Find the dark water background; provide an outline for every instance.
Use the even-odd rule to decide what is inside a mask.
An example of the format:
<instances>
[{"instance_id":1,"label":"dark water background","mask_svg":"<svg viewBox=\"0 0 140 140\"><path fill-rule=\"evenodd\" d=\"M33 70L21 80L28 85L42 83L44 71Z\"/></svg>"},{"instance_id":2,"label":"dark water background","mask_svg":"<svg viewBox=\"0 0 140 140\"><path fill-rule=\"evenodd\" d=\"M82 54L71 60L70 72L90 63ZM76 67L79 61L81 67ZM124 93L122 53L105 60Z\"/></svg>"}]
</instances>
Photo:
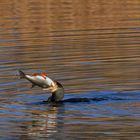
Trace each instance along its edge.
<instances>
[{"instance_id":1,"label":"dark water background","mask_svg":"<svg viewBox=\"0 0 140 140\"><path fill-rule=\"evenodd\" d=\"M18 139L27 140L44 140L48 139L65 140L81 139L110 140L140 140L140 47L140 0L21 0L1 0L0 3L0 140L14 140ZM77 102L73 103L69 102L61 104L46 104L41 101L48 99L49 94L46 93L39 88L30 89L30 83L24 80L20 80L17 75L17 69L21 69L30 74L36 72L41 72L46 71L50 77L57 80L62 83L65 89L65 99L74 98L88 98L89 102Z\"/></svg>"}]
</instances>

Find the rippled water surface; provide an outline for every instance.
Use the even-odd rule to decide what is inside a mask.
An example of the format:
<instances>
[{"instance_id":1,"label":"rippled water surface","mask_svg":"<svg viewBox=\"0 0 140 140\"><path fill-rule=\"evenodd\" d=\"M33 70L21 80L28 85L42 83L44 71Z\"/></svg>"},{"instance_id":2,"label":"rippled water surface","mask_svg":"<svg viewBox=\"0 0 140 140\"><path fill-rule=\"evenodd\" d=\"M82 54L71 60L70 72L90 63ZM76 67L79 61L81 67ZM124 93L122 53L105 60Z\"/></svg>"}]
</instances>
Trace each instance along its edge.
<instances>
[{"instance_id":1,"label":"rippled water surface","mask_svg":"<svg viewBox=\"0 0 140 140\"><path fill-rule=\"evenodd\" d=\"M19 139L26 140L45 139L68 140L78 139L115 140L139 140L140 138L140 72L140 0L113 0L109 1L105 0L28 0L21 1L17 0L1 0L0 3L0 90L0 140L6 140ZM47 72L48 76L62 83L65 89L65 98L63 103L55 104L48 104L44 102L50 95L38 87L31 89L31 85L28 81L19 79L17 71L20 69L29 74L37 72ZM71 97L75 101L70 101Z\"/></svg>"}]
</instances>

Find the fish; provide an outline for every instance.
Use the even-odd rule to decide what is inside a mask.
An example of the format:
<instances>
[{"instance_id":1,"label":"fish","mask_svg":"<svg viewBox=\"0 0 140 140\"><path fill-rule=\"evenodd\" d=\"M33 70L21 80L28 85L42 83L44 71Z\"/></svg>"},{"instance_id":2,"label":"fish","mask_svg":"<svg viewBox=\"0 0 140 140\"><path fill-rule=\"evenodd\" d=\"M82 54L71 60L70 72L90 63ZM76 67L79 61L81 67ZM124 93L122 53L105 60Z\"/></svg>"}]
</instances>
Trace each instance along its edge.
<instances>
[{"instance_id":1,"label":"fish","mask_svg":"<svg viewBox=\"0 0 140 140\"><path fill-rule=\"evenodd\" d=\"M30 82L32 83L31 89L32 88L36 86L40 87L44 90L51 91L49 92L54 92L56 91L58 87L57 88L57 83L55 81L48 77L46 73L45 72L41 73L35 73L31 75L26 74L21 70L19 70L19 74L21 79L26 79Z\"/></svg>"}]
</instances>

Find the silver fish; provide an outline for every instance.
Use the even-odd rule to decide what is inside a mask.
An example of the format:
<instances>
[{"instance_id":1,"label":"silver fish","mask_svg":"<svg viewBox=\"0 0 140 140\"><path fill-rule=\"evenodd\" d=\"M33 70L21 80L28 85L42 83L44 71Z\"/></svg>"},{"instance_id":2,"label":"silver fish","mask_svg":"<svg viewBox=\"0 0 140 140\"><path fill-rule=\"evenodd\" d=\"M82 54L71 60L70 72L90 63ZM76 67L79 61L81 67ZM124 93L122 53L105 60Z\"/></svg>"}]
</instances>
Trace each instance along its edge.
<instances>
[{"instance_id":1,"label":"silver fish","mask_svg":"<svg viewBox=\"0 0 140 140\"><path fill-rule=\"evenodd\" d=\"M34 86L38 86L42 88L44 89L42 90L45 90L53 92L57 89L57 85L56 82L53 81L53 80L46 76L47 75L43 73L41 74L28 75L23 72L24 71L19 70L20 78L25 78L26 79L32 83L32 89Z\"/></svg>"}]
</instances>

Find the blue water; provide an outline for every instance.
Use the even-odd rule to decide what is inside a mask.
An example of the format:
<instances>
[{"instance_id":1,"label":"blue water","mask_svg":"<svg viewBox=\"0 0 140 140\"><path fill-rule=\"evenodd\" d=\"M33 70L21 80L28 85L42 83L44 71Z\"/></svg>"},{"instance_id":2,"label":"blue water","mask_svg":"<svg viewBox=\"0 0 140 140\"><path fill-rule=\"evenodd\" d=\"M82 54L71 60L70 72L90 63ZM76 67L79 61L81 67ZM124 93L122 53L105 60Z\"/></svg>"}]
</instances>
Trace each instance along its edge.
<instances>
[{"instance_id":1,"label":"blue water","mask_svg":"<svg viewBox=\"0 0 140 140\"><path fill-rule=\"evenodd\" d=\"M128 130L131 125L131 136L139 136L138 129L139 126L140 110L139 106L140 102L140 93L136 91L134 92L121 92L119 93L115 91L103 91L101 92L93 92L78 94L66 94L63 103L53 103L49 104L44 102L48 96L44 94L40 94L35 96L31 95L27 95L23 94L16 97L14 99L10 98L7 100L11 100L15 103L6 102L2 101L1 104L1 109L0 113L5 117L0 117L0 122L2 131L0 132L0 136L4 138L6 134L8 139L19 139L27 135L30 139L41 139L50 138L50 139L58 137L59 138L66 137L70 137L67 139L71 139L82 138L92 138L96 136L94 135L100 134L100 136L111 137L118 136L116 137L121 137L121 134L125 134L129 135L126 130ZM71 133L78 134L76 135L71 135ZM89 99L85 101L80 99ZM79 132L82 132L82 134L78 135ZM72 101L77 98L79 100ZM103 126L105 128L103 131ZM73 100L66 100L71 99Z\"/></svg>"}]
</instances>

